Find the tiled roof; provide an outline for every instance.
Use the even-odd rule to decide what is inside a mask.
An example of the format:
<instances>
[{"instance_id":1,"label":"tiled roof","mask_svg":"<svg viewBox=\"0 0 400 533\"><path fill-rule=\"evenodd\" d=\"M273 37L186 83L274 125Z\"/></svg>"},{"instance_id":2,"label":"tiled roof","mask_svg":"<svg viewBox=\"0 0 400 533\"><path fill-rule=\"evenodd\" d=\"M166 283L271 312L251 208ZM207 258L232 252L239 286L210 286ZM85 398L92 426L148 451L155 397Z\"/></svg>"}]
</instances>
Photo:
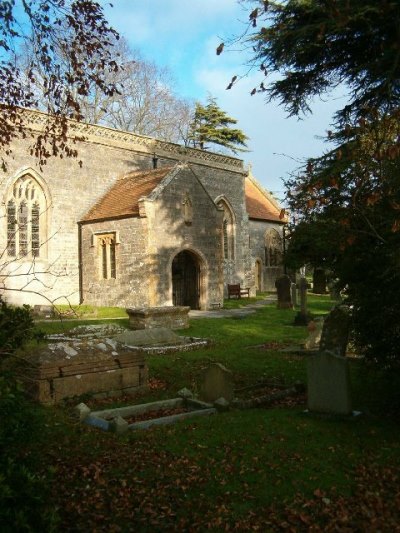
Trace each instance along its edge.
<instances>
[{"instance_id":1,"label":"tiled roof","mask_svg":"<svg viewBox=\"0 0 400 533\"><path fill-rule=\"evenodd\" d=\"M154 170L148 170L131 172L119 178L111 188L88 212L81 221L85 222L118 218L139 216L139 206L138 202L140 198L146 196L151 193L154 189L172 169L174 167L164 167Z\"/></svg>"},{"instance_id":2,"label":"tiled roof","mask_svg":"<svg viewBox=\"0 0 400 533\"><path fill-rule=\"evenodd\" d=\"M283 223L287 222L286 218L282 219L280 217L281 209L276 205L274 200L268 198L268 193L264 192L250 179L246 176L245 183L246 207L250 219L262 220Z\"/></svg>"}]
</instances>

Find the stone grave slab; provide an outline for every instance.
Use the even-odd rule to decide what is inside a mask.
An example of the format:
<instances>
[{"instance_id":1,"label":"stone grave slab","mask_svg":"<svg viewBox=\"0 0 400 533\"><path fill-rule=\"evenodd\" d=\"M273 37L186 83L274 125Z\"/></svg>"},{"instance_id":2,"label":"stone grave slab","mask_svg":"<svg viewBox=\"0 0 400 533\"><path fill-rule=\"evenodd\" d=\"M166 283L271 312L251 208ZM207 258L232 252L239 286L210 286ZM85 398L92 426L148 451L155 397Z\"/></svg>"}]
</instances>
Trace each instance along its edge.
<instances>
[{"instance_id":1,"label":"stone grave slab","mask_svg":"<svg viewBox=\"0 0 400 533\"><path fill-rule=\"evenodd\" d=\"M175 345L183 344L185 342L185 338L179 336L170 329L161 327L157 328L126 331L121 334L116 336L115 339L122 344L128 346L140 346Z\"/></svg>"},{"instance_id":2,"label":"stone grave slab","mask_svg":"<svg viewBox=\"0 0 400 533\"><path fill-rule=\"evenodd\" d=\"M343 415L347 415L351 413L350 379L349 374L348 359L329 353L322 353L310 357L307 361L308 395L308 407L310 411Z\"/></svg>"}]
</instances>

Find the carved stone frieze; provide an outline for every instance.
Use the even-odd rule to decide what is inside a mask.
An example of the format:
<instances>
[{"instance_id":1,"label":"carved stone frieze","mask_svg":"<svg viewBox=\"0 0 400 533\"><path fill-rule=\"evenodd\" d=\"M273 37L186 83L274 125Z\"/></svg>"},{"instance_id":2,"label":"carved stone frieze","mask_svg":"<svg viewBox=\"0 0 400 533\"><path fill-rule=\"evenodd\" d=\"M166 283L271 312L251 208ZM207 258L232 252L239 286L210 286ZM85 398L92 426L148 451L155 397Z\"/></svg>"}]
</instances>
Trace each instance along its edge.
<instances>
[{"instance_id":1,"label":"carved stone frieze","mask_svg":"<svg viewBox=\"0 0 400 533\"><path fill-rule=\"evenodd\" d=\"M153 138L113 129L105 126L93 125L81 122L69 120L69 137L74 138L79 137L88 142L92 142L105 143L109 145L138 152L152 153L155 152L159 155L163 155L172 157L184 162L190 162L212 166L236 172L244 173L243 161L237 158L182 146L177 144L159 140ZM48 115L39 111L29 110L23 110L27 127L35 131L42 131L52 118Z\"/></svg>"}]
</instances>

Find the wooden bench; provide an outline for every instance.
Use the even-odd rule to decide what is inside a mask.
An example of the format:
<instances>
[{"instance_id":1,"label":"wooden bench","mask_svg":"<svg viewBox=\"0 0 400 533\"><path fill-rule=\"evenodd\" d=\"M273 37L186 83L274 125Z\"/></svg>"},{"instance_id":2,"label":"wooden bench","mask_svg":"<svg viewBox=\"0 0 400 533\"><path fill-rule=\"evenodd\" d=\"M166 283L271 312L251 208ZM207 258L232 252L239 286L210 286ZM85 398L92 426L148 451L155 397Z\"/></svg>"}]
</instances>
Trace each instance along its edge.
<instances>
[{"instance_id":1,"label":"wooden bench","mask_svg":"<svg viewBox=\"0 0 400 533\"><path fill-rule=\"evenodd\" d=\"M241 288L240 284L228 284L228 300L232 297L240 298L247 295L248 299L250 297L249 293L250 289L248 288Z\"/></svg>"}]
</instances>

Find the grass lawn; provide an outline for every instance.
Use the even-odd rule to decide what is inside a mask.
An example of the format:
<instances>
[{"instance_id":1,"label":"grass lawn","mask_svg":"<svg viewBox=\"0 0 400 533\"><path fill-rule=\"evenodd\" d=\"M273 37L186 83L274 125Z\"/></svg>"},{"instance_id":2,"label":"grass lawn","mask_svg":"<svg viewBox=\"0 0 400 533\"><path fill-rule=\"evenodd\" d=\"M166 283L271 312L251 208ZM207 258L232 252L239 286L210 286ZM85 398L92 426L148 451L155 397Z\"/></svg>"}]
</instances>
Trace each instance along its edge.
<instances>
[{"instance_id":1,"label":"grass lawn","mask_svg":"<svg viewBox=\"0 0 400 533\"><path fill-rule=\"evenodd\" d=\"M33 457L37 474L49 489L47 504L55 513L55 531L113 531L117 532L158 531L396 531L399 523L400 428L395 414L400 405L398 376L369 369L355 359L351 367L354 408L363 412L362 416L352 418L311 415L304 413L305 405L294 402L284 402L273 407L228 412L118 437L79 424L72 415L72 404L48 408L36 407L41 420L24 451L24 457ZM165 356L150 356L148 362L152 388L146 395L135 399L136 403L174 396L183 385L195 390L198 373L211 361L218 361L231 369L238 387L250 384L261 378L278 378L286 383L306 380L306 362L304 357L282 354L276 349L287 344L297 343L307 336L306 328L292 326L295 312L268 305L246 318L192 319L190 329L180 332L186 335L211 338L214 344L208 349ZM326 296L309 296L310 309L313 314L326 313L333 304ZM58 323L44 325L47 331L57 331ZM244 305L244 299L238 302L230 301L229 306Z\"/></svg>"}]
</instances>

